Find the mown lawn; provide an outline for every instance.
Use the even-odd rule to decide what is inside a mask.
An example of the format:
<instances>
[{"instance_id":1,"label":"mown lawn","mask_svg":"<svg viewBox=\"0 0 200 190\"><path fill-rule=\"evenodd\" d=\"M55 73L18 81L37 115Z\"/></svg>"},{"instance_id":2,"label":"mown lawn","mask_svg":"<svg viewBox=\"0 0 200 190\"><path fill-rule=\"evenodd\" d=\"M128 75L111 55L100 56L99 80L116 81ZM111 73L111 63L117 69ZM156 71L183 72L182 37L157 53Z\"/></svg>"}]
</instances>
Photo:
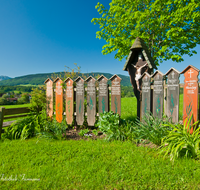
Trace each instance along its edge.
<instances>
[{"instance_id":1,"label":"mown lawn","mask_svg":"<svg viewBox=\"0 0 200 190\"><path fill-rule=\"evenodd\" d=\"M5 141L0 143L0 181L1 189L171 189L200 189L200 162L195 160L178 160L173 163L158 156L156 151L146 147L138 147L134 144L128 141L122 142L119 141L109 142L102 140L85 140L75 141L71 140L59 141L51 141L40 139L25 140Z\"/></svg>"}]
</instances>

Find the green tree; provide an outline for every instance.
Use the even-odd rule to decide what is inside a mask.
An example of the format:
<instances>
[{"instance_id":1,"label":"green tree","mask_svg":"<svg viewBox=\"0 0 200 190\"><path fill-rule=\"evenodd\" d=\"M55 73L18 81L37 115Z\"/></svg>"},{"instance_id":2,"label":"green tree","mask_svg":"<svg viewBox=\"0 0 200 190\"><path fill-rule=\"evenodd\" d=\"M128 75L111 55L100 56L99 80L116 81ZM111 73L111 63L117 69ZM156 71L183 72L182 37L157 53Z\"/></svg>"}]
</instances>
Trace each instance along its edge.
<instances>
[{"instance_id":1,"label":"green tree","mask_svg":"<svg viewBox=\"0 0 200 190\"><path fill-rule=\"evenodd\" d=\"M142 38L146 43L154 60L157 65L162 62L171 59L174 61L179 62L183 61L182 55L187 54L191 56L197 52L192 49L198 44L200 44L200 38L199 34L200 28L200 0L186 0L182 1L178 0L136 0L133 1L129 0L112 0L109 10L99 3L95 6L102 18L93 18L92 22L99 25L101 30L96 33L98 39L103 39L107 42L102 48L102 53L107 54L112 52L116 52L115 57L121 60L129 54L130 48L137 36Z\"/></svg>"}]
</instances>

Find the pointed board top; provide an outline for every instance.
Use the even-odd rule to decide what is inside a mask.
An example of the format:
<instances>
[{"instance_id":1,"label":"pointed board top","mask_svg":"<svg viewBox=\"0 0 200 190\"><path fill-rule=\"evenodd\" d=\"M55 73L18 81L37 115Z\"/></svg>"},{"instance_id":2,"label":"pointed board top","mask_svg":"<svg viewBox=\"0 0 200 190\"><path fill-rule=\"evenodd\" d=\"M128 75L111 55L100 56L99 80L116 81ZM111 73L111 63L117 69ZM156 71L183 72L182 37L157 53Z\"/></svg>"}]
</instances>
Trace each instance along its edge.
<instances>
[{"instance_id":1,"label":"pointed board top","mask_svg":"<svg viewBox=\"0 0 200 190\"><path fill-rule=\"evenodd\" d=\"M141 79L145 77L146 76L150 78L151 78L151 75L149 73L145 72L144 72L139 79Z\"/></svg>"},{"instance_id":2,"label":"pointed board top","mask_svg":"<svg viewBox=\"0 0 200 190\"><path fill-rule=\"evenodd\" d=\"M195 67L191 65L190 65L184 69L181 73L181 74L185 73L188 69L192 68L198 72L200 71L200 70Z\"/></svg>"},{"instance_id":3,"label":"pointed board top","mask_svg":"<svg viewBox=\"0 0 200 190\"><path fill-rule=\"evenodd\" d=\"M91 80L96 81L96 79L91 76L89 76L86 80L85 78L85 82L89 82Z\"/></svg>"},{"instance_id":4,"label":"pointed board top","mask_svg":"<svg viewBox=\"0 0 200 190\"><path fill-rule=\"evenodd\" d=\"M55 83L59 80L62 81L58 76L53 82Z\"/></svg>"},{"instance_id":5,"label":"pointed board top","mask_svg":"<svg viewBox=\"0 0 200 190\"><path fill-rule=\"evenodd\" d=\"M168 75L171 71L175 71L176 73L180 74L180 72L174 68L173 67L169 69L165 74L166 75Z\"/></svg>"},{"instance_id":6,"label":"pointed board top","mask_svg":"<svg viewBox=\"0 0 200 190\"><path fill-rule=\"evenodd\" d=\"M66 83L70 80L70 81L74 81L69 77L63 81Z\"/></svg>"},{"instance_id":7,"label":"pointed board top","mask_svg":"<svg viewBox=\"0 0 200 190\"><path fill-rule=\"evenodd\" d=\"M103 78L104 79L107 81L108 79L103 75L102 75L96 80L100 82Z\"/></svg>"},{"instance_id":8,"label":"pointed board top","mask_svg":"<svg viewBox=\"0 0 200 190\"><path fill-rule=\"evenodd\" d=\"M76 82L80 81L80 80L84 82L84 79L83 81L82 77L79 76L75 81Z\"/></svg>"},{"instance_id":9,"label":"pointed board top","mask_svg":"<svg viewBox=\"0 0 200 190\"><path fill-rule=\"evenodd\" d=\"M44 83L48 83L46 82L50 81L54 82L49 78L48 77Z\"/></svg>"},{"instance_id":10,"label":"pointed board top","mask_svg":"<svg viewBox=\"0 0 200 190\"><path fill-rule=\"evenodd\" d=\"M108 80L112 80L111 81L115 79L116 78L120 78L118 79L122 80L119 76L115 74L116 75L114 75Z\"/></svg>"},{"instance_id":11,"label":"pointed board top","mask_svg":"<svg viewBox=\"0 0 200 190\"><path fill-rule=\"evenodd\" d=\"M156 77L154 76L158 73L162 75L163 77L164 75L161 71L157 70L156 70L153 75L150 76L152 77Z\"/></svg>"}]
</instances>

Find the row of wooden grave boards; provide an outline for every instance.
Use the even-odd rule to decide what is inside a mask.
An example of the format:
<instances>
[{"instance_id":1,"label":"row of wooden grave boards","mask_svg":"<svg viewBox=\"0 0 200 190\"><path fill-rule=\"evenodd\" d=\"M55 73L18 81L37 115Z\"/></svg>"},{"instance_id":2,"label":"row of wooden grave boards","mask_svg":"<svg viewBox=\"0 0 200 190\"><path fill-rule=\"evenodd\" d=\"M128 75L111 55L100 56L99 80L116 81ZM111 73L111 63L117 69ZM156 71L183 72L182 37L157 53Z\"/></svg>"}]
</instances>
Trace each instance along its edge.
<instances>
[{"instance_id":1,"label":"row of wooden grave boards","mask_svg":"<svg viewBox=\"0 0 200 190\"><path fill-rule=\"evenodd\" d=\"M192 122L198 121L199 112L198 107L199 85L198 76L200 70L191 65L190 65L181 72L181 73L172 67L165 75L159 71L156 71L151 77L148 73L144 73L141 77L142 85L142 91L141 116L150 111L152 106L153 115L159 118L162 118L163 111L164 93L164 87L163 80L164 76L167 76L167 94L166 98L167 102L167 108L166 112L167 116L172 118L172 122L177 123L179 120L179 89L180 87L179 82L179 78L180 74L184 74L185 80L184 79L183 102L183 123L186 118L190 118L192 114ZM153 87L153 97L151 97L151 79L152 77L154 82Z\"/></svg>"},{"instance_id":2,"label":"row of wooden grave boards","mask_svg":"<svg viewBox=\"0 0 200 190\"><path fill-rule=\"evenodd\" d=\"M72 124L75 114L76 118L77 125L83 125L84 119L84 115L87 115L87 122L89 126L94 126L96 119L96 110L97 100L96 102L97 97L95 84L96 80L91 76L84 81L80 76L74 81L70 78L67 78L64 82L66 86L65 94L66 100L65 112L67 124ZM52 117L54 113L53 110L53 83L55 83L55 98L56 120L62 123L64 110L63 109L63 95L64 91L62 85L63 81L58 77L54 82L49 78L45 81L46 85L47 109L47 116ZM113 75L109 80L111 80L111 111L120 115L121 115L121 79L118 75ZM97 79L98 83L98 97L99 113L103 113L105 111L109 111L109 97L108 79L102 75ZM84 85L85 81L87 85L87 114L84 113L84 103L85 89ZM76 106L74 111L74 101L76 102ZM76 88L74 88L74 82L76 83Z\"/></svg>"}]
</instances>

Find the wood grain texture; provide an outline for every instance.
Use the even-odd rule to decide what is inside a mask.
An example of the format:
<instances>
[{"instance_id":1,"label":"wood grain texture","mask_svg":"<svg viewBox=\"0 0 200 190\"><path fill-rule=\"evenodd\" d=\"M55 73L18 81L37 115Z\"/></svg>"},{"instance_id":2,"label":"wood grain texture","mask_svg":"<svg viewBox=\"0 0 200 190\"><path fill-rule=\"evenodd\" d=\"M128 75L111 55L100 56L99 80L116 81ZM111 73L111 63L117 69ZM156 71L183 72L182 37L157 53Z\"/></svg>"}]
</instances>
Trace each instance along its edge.
<instances>
[{"instance_id":1,"label":"wood grain texture","mask_svg":"<svg viewBox=\"0 0 200 190\"><path fill-rule=\"evenodd\" d=\"M46 92L47 108L47 117L48 115L51 119L53 116L53 81L49 79L47 79L45 83L46 83Z\"/></svg>"},{"instance_id":2,"label":"wood grain texture","mask_svg":"<svg viewBox=\"0 0 200 190\"><path fill-rule=\"evenodd\" d=\"M55 100L56 104L56 118L57 122L61 123L63 118L63 95L62 80L60 79L58 79L54 82L56 82L56 102Z\"/></svg>"}]
</instances>

